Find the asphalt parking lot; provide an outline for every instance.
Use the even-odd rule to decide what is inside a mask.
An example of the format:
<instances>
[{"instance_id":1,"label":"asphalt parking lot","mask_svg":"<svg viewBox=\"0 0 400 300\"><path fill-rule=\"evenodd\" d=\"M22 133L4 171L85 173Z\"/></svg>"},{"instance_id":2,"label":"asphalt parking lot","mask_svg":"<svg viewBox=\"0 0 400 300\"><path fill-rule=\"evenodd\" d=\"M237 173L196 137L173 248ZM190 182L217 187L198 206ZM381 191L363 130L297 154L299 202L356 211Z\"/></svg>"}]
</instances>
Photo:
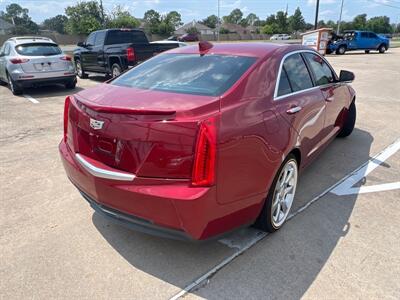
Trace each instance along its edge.
<instances>
[{"instance_id":1,"label":"asphalt parking lot","mask_svg":"<svg viewBox=\"0 0 400 300\"><path fill-rule=\"evenodd\" d=\"M168 299L173 297L217 299L299 299L333 299L339 298L400 299L400 47L381 54L349 53L343 56L327 56L336 70L347 69L357 74L353 86L357 92L357 127L349 138L335 140L317 160L301 175L291 218L279 232L268 235L251 228L239 230L219 240L197 244L163 239L131 231L111 223L94 212L67 179L58 156L58 144L62 136L64 97L71 92L61 87L47 87L27 90L23 96L13 96L7 87L0 86L0 168L1 199L0 236L1 253L0 276L0 294L2 299L38 298L157 299ZM95 86L104 80L100 77L79 81L76 91Z\"/></svg>"}]
</instances>

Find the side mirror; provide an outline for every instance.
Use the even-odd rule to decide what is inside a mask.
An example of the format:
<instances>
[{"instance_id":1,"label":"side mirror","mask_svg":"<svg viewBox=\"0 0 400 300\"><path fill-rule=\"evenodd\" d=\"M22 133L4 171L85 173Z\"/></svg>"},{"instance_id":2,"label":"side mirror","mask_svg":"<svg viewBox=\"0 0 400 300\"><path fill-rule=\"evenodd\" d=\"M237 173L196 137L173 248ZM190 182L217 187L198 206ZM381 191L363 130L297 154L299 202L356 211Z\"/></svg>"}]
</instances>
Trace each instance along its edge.
<instances>
[{"instance_id":1,"label":"side mirror","mask_svg":"<svg viewBox=\"0 0 400 300\"><path fill-rule=\"evenodd\" d=\"M85 43L83 42L78 42L77 45L79 47L85 47Z\"/></svg>"},{"instance_id":2,"label":"side mirror","mask_svg":"<svg viewBox=\"0 0 400 300\"><path fill-rule=\"evenodd\" d=\"M342 82L352 82L355 78L355 77L354 73L349 71L343 70L340 71L339 81Z\"/></svg>"}]
</instances>

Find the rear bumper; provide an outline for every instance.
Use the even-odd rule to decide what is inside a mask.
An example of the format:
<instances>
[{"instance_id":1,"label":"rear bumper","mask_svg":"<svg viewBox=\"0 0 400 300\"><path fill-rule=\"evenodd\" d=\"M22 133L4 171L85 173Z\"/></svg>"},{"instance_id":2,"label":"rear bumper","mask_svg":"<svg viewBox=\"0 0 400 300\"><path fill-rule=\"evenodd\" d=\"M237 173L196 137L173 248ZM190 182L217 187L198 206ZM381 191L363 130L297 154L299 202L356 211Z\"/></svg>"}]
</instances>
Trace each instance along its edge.
<instances>
[{"instance_id":1,"label":"rear bumper","mask_svg":"<svg viewBox=\"0 0 400 300\"><path fill-rule=\"evenodd\" d=\"M204 240L221 234L254 221L257 217L262 205L261 198L247 200L225 205L218 204L216 197L216 187L191 187L188 180L182 180L136 177L131 181L115 180L93 176L90 172L77 161L76 156L63 140L59 146L61 158L68 177L90 203L94 209L120 223L136 230L148 233L180 239Z\"/></svg>"},{"instance_id":2,"label":"rear bumper","mask_svg":"<svg viewBox=\"0 0 400 300\"><path fill-rule=\"evenodd\" d=\"M52 78L24 79L23 80L19 79L16 80L16 84L21 87L24 88L36 86L40 86L56 84L65 84L76 81L76 76L74 75L70 75L68 76L56 77Z\"/></svg>"}]
</instances>

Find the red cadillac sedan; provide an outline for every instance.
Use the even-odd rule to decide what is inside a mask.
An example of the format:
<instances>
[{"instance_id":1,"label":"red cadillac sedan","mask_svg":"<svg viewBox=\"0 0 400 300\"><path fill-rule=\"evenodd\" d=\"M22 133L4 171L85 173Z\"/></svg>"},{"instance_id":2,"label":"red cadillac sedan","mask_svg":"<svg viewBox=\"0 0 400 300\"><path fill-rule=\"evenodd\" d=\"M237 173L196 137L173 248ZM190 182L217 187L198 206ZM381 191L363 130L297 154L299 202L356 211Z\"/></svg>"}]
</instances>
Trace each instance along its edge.
<instances>
[{"instance_id":1,"label":"red cadillac sedan","mask_svg":"<svg viewBox=\"0 0 400 300\"><path fill-rule=\"evenodd\" d=\"M339 77L325 59L315 51L298 45L281 45L264 43L212 44L201 41L198 46L177 48L156 56L114 79L66 98L64 114L64 136L58 148L68 177L95 210L119 223L139 231L172 238L201 240L216 236L239 227L252 224L266 231L272 232L280 228L288 217L295 195L299 171L306 167L335 136L346 137L352 132L356 120L355 92L347 83L354 79L353 72L341 71Z\"/></svg>"}]
</instances>

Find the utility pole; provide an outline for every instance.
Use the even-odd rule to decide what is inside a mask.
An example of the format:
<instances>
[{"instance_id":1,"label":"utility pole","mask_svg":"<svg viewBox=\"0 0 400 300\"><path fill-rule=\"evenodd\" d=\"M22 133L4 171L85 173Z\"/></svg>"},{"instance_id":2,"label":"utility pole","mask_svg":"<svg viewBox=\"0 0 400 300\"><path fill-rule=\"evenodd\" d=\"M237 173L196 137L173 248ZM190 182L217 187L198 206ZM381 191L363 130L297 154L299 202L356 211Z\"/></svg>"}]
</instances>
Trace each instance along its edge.
<instances>
[{"instance_id":1,"label":"utility pole","mask_svg":"<svg viewBox=\"0 0 400 300\"><path fill-rule=\"evenodd\" d=\"M317 29L318 25L318 21L319 5L319 0L317 0L316 3L316 7L315 22L314 29Z\"/></svg>"},{"instance_id":2,"label":"utility pole","mask_svg":"<svg viewBox=\"0 0 400 300\"><path fill-rule=\"evenodd\" d=\"M101 18L102 24L101 24L103 28L104 26L105 21L104 12L103 2L104 1L100 0L100 6L99 4L100 8Z\"/></svg>"},{"instance_id":3,"label":"utility pole","mask_svg":"<svg viewBox=\"0 0 400 300\"><path fill-rule=\"evenodd\" d=\"M337 35L339 35L340 31L340 27L342 18L342 14L344 2L344 0L341 1L341 6L339 19L337 27Z\"/></svg>"},{"instance_id":4,"label":"utility pole","mask_svg":"<svg viewBox=\"0 0 400 300\"><path fill-rule=\"evenodd\" d=\"M217 11L218 16L217 25L217 40L219 43L220 37L220 0L217 0L217 4L218 8L217 9L218 13Z\"/></svg>"}]
</instances>

